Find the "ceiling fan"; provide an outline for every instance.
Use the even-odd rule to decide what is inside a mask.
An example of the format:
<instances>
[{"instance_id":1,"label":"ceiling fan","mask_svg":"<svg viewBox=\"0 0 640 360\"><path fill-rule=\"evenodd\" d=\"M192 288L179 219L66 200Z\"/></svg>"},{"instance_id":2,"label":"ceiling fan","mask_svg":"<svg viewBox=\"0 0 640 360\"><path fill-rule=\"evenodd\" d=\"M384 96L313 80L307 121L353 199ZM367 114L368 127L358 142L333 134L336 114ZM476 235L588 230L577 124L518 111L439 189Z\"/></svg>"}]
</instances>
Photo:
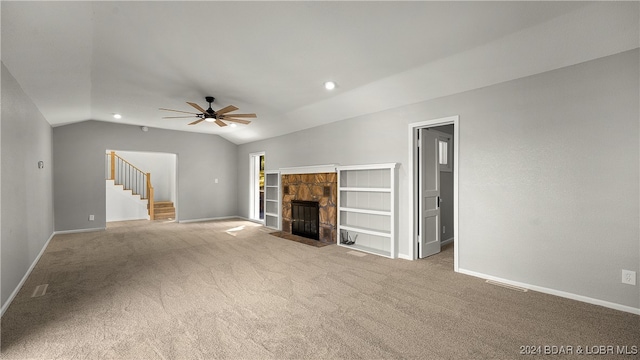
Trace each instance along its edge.
<instances>
[{"instance_id":1,"label":"ceiling fan","mask_svg":"<svg viewBox=\"0 0 640 360\"><path fill-rule=\"evenodd\" d=\"M196 113L172 109L160 108L162 110L190 114L189 116L176 116L162 117L165 118L187 118L194 117L199 118L187 125L196 125L203 121L211 122L215 122L218 126L223 127L228 125L223 121L233 122L243 124L249 124L251 121L240 118L256 118L256 114L227 114L233 111L238 110L238 108L232 105L227 106L217 111L214 111L211 106L212 103L215 99L211 95L204 98L209 104L209 108L206 110L201 107L197 104L192 102L186 102L201 113Z\"/></svg>"}]
</instances>

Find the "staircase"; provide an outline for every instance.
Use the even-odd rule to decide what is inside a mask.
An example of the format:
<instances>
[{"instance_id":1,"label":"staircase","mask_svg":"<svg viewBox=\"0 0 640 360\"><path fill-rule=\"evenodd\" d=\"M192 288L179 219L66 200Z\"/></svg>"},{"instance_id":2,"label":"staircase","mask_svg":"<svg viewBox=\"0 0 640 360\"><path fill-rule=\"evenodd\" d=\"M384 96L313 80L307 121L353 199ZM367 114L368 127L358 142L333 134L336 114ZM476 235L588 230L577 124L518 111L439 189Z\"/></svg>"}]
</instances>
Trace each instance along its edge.
<instances>
[{"instance_id":1,"label":"staircase","mask_svg":"<svg viewBox=\"0 0 640 360\"><path fill-rule=\"evenodd\" d=\"M145 219L149 221L148 206L148 201L145 199L141 199L140 195L134 195L132 190L124 189L124 185L116 185L114 180L106 180L106 222L118 221L141 220Z\"/></svg>"},{"instance_id":2,"label":"staircase","mask_svg":"<svg viewBox=\"0 0 640 360\"><path fill-rule=\"evenodd\" d=\"M175 220L175 208L173 202L169 201L155 201L154 204L154 212L153 210L155 220Z\"/></svg>"},{"instance_id":3,"label":"staircase","mask_svg":"<svg viewBox=\"0 0 640 360\"><path fill-rule=\"evenodd\" d=\"M130 191L132 195L147 202L146 208L149 220L175 220L175 208L173 202L169 201L154 201L154 189L151 183L151 174L144 172L114 153L116 151L111 151L106 154L106 169L107 181L113 181L113 185L120 186L125 190Z\"/></svg>"}]
</instances>

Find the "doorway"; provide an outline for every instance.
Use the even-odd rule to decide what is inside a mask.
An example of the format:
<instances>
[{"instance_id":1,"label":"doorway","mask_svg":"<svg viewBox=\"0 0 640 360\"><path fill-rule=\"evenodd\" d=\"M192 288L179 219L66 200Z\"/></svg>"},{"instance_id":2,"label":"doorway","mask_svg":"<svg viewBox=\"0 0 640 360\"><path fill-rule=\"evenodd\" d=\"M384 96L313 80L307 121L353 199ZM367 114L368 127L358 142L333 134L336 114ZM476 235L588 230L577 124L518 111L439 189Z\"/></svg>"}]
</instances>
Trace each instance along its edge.
<instances>
[{"instance_id":1,"label":"doorway","mask_svg":"<svg viewBox=\"0 0 640 360\"><path fill-rule=\"evenodd\" d=\"M136 220L150 220L177 221L177 154L169 153L134 151L107 149L105 153L105 171L106 185L105 190L106 202L106 223L112 222ZM153 211L148 210L150 202L154 204ZM153 202L149 201L149 197L153 197Z\"/></svg>"},{"instance_id":2,"label":"doorway","mask_svg":"<svg viewBox=\"0 0 640 360\"><path fill-rule=\"evenodd\" d=\"M453 242L454 246L454 270L458 271L459 236L458 227L458 192L459 116L450 117L409 124L410 161L409 172L410 182L409 193L409 203L413 215L409 217L410 232L412 240L411 259L419 259L438 253L443 245ZM442 179L452 179L445 187ZM443 227L443 214L448 219Z\"/></svg>"},{"instance_id":3,"label":"doorway","mask_svg":"<svg viewBox=\"0 0 640 360\"><path fill-rule=\"evenodd\" d=\"M257 221L264 222L264 183L265 179L264 175L265 163L265 152L250 153L250 190L249 219Z\"/></svg>"}]
</instances>

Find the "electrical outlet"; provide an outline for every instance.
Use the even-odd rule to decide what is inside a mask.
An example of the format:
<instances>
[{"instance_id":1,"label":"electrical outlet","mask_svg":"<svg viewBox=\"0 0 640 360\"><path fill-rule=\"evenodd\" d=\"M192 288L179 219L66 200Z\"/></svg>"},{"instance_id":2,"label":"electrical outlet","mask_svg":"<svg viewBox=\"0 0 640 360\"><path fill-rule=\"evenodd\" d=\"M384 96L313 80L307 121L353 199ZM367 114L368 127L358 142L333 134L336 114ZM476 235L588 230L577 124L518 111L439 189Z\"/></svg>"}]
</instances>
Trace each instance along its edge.
<instances>
[{"instance_id":1,"label":"electrical outlet","mask_svg":"<svg viewBox=\"0 0 640 360\"><path fill-rule=\"evenodd\" d=\"M636 285L636 273L635 271L625 270L623 268L622 273L622 282L623 284Z\"/></svg>"},{"instance_id":2,"label":"electrical outlet","mask_svg":"<svg viewBox=\"0 0 640 360\"><path fill-rule=\"evenodd\" d=\"M445 226L442 226L442 232L443 234L446 233L446 229Z\"/></svg>"},{"instance_id":3,"label":"electrical outlet","mask_svg":"<svg viewBox=\"0 0 640 360\"><path fill-rule=\"evenodd\" d=\"M216 177L214 181L216 184L219 183L219 179L217 178Z\"/></svg>"},{"instance_id":4,"label":"electrical outlet","mask_svg":"<svg viewBox=\"0 0 640 360\"><path fill-rule=\"evenodd\" d=\"M89 221L94 221L95 219L94 215L89 215Z\"/></svg>"}]
</instances>

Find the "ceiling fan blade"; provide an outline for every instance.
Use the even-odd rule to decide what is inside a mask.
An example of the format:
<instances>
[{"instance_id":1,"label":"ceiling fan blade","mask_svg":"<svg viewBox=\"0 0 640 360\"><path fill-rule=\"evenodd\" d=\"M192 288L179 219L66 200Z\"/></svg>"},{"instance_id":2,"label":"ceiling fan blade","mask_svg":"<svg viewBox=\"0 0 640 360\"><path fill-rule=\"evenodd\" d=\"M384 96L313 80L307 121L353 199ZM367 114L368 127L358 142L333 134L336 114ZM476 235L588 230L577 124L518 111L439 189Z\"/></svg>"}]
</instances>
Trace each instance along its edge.
<instances>
[{"instance_id":1,"label":"ceiling fan blade","mask_svg":"<svg viewBox=\"0 0 640 360\"><path fill-rule=\"evenodd\" d=\"M217 111L216 110L216 114L221 115L226 113L229 112L233 111L238 110L238 108L232 105L229 105Z\"/></svg>"},{"instance_id":2,"label":"ceiling fan blade","mask_svg":"<svg viewBox=\"0 0 640 360\"><path fill-rule=\"evenodd\" d=\"M194 125L198 124L206 119L200 119L195 121L194 121L188 124L189 125Z\"/></svg>"},{"instance_id":3,"label":"ceiling fan blade","mask_svg":"<svg viewBox=\"0 0 640 360\"><path fill-rule=\"evenodd\" d=\"M176 116L162 117L163 119L176 118L188 118L199 117L196 115L193 115L189 116Z\"/></svg>"},{"instance_id":4,"label":"ceiling fan blade","mask_svg":"<svg viewBox=\"0 0 640 360\"><path fill-rule=\"evenodd\" d=\"M227 124L218 119L217 118L214 122L221 127L227 126Z\"/></svg>"},{"instance_id":5,"label":"ceiling fan blade","mask_svg":"<svg viewBox=\"0 0 640 360\"><path fill-rule=\"evenodd\" d=\"M169 109L163 108L159 108L159 110L171 111L176 112L191 114L197 115L197 113L188 112L184 111Z\"/></svg>"},{"instance_id":6,"label":"ceiling fan blade","mask_svg":"<svg viewBox=\"0 0 640 360\"><path fill-rule=\"evenodd\" d=\"M256 114L230 114L226 115L223 115L222 118L227 117L225 116L240 117L251 118L255 118L257 117Z\"/></svg>"},{"instance_id":7,"label":"ceiling fan blade","mask_svg":"<svg viewBox=\"0 0 640 360\"><path fill-rule=\"evenodd\" d=\"M242 119L226 118L222 119L226 121L234 122L242 124L250 124L251 122L252 121Z\"/></svg>"},{"instance_id":8,"label":"ceiling fan blade","mask_svg":"<svg viewBox=\"0 0 640 360\"><path fill-rule=\"evenodd\" d=\"M195 108L203 113L206 113L206 110L201 107L197 104L192 102L187 102L187 104L188 104Z\"/></svg>"}]
</instances>

